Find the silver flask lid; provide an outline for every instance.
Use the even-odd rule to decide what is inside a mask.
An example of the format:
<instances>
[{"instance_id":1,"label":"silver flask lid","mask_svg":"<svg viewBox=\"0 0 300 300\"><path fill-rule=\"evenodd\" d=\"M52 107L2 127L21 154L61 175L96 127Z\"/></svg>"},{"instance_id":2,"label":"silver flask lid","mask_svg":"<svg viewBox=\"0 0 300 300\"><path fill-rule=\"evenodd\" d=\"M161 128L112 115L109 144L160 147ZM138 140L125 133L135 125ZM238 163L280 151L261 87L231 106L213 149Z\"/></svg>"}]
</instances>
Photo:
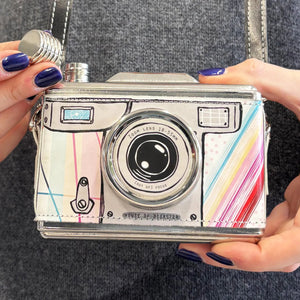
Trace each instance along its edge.
<instances>
[{"instance_id":1,"label":"silver flask lid","mask_svg":"<svg viewBox=\"0 0 300 300\"><path fill-rule=\"evenodd\" d=\"M65 66L64 77L64 81L69 82L89 82L89 75L88 64L84 63L77 63L73 62L71 63L67 63Z\"/></svg>"},{"instance_id":2,"label":"silver flask lid","mask_svg":"<svg viewBox=\"0 0 300 300\"><path fill-rule=\"evenodd\" d=\"M32 30L27 32L24 36L20 42L18 50L24 53L29 57L32 64L41 62L50 61L54 63L59 66L61 63L62 52L62 48L61 44L58 39L57 39L49 33L41 30Z\"/></svg>"}]
</instances>

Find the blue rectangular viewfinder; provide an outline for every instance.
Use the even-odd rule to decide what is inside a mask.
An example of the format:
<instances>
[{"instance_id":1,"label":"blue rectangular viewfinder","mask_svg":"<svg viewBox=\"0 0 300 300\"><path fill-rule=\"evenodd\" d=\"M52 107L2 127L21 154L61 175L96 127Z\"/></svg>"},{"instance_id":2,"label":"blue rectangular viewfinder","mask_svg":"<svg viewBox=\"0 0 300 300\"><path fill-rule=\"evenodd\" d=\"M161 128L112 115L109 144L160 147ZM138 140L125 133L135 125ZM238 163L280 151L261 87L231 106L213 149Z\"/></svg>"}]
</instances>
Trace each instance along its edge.
<instances>
[{"instance_id":1,"label":"blue rectangular viewfinder","mask_svg":"<svg viewBox=\"0 0 300 300\"><path fill-rule=\"evenodd\" d=\"M89 121L91 118L91 113L90 109L64 109L64 117L63 119L67 121L74 121L78 120Z\"/></svg>"}]
</instances>

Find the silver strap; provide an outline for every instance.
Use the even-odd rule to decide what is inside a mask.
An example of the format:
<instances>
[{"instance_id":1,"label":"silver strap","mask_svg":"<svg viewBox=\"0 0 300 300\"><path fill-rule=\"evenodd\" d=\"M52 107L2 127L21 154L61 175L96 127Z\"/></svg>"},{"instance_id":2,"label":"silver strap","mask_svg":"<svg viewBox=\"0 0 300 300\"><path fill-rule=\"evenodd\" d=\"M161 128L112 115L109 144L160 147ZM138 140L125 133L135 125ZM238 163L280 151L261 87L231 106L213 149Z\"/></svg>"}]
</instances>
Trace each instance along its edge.
<instances>
[{"instance_id":1,"label":"silver strap","mask_svg":"<svg viewBox=\"0 0 300 300\"><path fill-rule=\"evenodd\" d=\"M268 54L267 33L266 0L245 0L246 27L246 40L247 58L256 58L262 60L266 62L268 61Z\"/></svg>"}]
</instances>

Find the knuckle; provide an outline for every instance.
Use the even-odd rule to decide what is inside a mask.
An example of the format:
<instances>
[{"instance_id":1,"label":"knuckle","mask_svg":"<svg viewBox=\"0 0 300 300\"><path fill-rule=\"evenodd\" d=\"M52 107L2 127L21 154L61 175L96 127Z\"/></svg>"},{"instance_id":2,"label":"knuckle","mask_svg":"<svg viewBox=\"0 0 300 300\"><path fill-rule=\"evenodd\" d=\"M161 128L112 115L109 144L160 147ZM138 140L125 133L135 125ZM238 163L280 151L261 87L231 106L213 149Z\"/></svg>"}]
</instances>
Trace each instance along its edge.
<instances>
[{"instance_id":1,"label":"knuckle","mask_svg":"<svg viewBox=\"0 0 300 300\"><path fill-rule=\"evenodd\" d=\"M262 61L255 58L250 58L245 61L245 65L249 73L253 75L258 75L262 70L264 66L264 63Z\"/></svg>"},{"instance_id":2,"label":"knuckle","mask_svg":"<svg viewBox=\"0 0 300 300\"><path fill-rule=\"evenodd\" d=\"M22 95L21 90L15 85L11 85L9 89L9 96L10 100L14 102L15 103L19 101L23 98Z\"/></svg>"}]
</instances>

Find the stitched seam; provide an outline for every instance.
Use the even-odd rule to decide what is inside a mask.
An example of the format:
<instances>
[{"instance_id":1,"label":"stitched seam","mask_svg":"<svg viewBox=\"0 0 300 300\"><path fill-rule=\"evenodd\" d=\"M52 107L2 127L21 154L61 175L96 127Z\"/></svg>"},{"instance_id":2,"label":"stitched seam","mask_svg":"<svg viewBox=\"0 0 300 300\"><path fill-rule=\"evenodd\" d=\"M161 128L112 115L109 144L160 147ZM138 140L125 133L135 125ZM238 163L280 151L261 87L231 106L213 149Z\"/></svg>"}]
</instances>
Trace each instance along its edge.
<instances>
[{"instance_id":1,"label":"stitched seam","mask_svg":"<svg viewBox=\"0 0 300 300\"><path fill-rule=\"evenodd\" d=\"M261 35L262 51L262 55L263 61L266 61L265 52L265 21L265 11L264 0L261 0Z\"/></svg>"},{"instance_id":2,"label":"stitched seam","mask_svg":"<svg viewBox=\"0 0 300 300\"><path fill-rule=\"evenodd\" d=\"M45 102L58 102L62 101L66 102L66 100L72 102L78 102L83 99L87 101L85 102L81 102L84 103L92 101L99 101L99 103L95 103L100 105L107 102L110 103L117 103L121 102L126 103L130 102L137 103L176 103L199 104L199 105L207 102L205 101L194 100L188 101L190 100L178 100L152 99L154 100L150 99L149 100L145 99L140 99L136 100L130 99L120 99L121 101L118 99L110 98L106 99L100 98L101 99L95 98L56 98L56 101L49 101L50 98L45 98ZM231 104L236 103L240 104L244 106L262 106L262 102L261 101L253 100L247 100L250 101L254 101L250 103L245 101L248 101L246 100L242 100L244 101L228 102L224 102ZM206 101L208 102L214 102L218 103L218 101L212 101L214 100L210 101ZM222 103L222 101L219 102Z\"/></svg>"},{"instance_id":3,"label":"stitched seam","mask_svg":"<svg viewBox=\"0 0 300 300\"><path fill-rule=\"evenodd\" d=\"M251 56L251 45L250 28L250 0L248 0L246 6L247 4L247 16L246 14L247 22L247 42L248 48L247 47L248 52L247 50L248 58L252 57Z\"/></svg>"},{"instance_id":4,"label":"stitched seam","mask_svg":"<svg viewBox=\"0 0 300 300\"><path fill-rule=\"evenodd\" d=\"M54 22L54 18L56 9L56 0L55 0L53 4L52 12L51 15L50 30L52 32Z\"/></svg>"},{"instance_id":5,"label":"stitched seam","mask_svg":"<svg viewBox=\"0 0 300 300\"><path fill-rule=\"evenodd\" d=\"M203 219L201 220L195 220L198 222L208 222L226 224L265 224L265 220L255 221L256 222L250 221L244 221L224 220L209 220ZM52 217L71 218L78 218L78 215L61 215L51 214L53 215L48 214L50 215L36 215L36 217ZM122 220L122 218L110 217L109 218L96 216L86 216L80 215L86 219L101 219L118 220ZM163 220L162 219L159 221L169 222L173 222L177 220L167 219ZM188 220L179 220L182 222L194 222L196 221ZM145 221L147 220L145 219L140 218L142 219L136 219L136 221L140 220L141 221ZM147 221L153 221L157 219L155 219L148 219Z\"/></svg>"},{"instance_id":6,"label":"stitched seam","mask_svg":"<svg viewBox=\"0 0 300 300\"><path fill-rule=\"evenodd\" d=\"M66 32L68 21L70 7L70 3L71 1L69 0L67 4L67 8L65 17L64 28L62 42L62 51L64 51L65 46L65 42Z\"/></svg>"}]
</instances>

